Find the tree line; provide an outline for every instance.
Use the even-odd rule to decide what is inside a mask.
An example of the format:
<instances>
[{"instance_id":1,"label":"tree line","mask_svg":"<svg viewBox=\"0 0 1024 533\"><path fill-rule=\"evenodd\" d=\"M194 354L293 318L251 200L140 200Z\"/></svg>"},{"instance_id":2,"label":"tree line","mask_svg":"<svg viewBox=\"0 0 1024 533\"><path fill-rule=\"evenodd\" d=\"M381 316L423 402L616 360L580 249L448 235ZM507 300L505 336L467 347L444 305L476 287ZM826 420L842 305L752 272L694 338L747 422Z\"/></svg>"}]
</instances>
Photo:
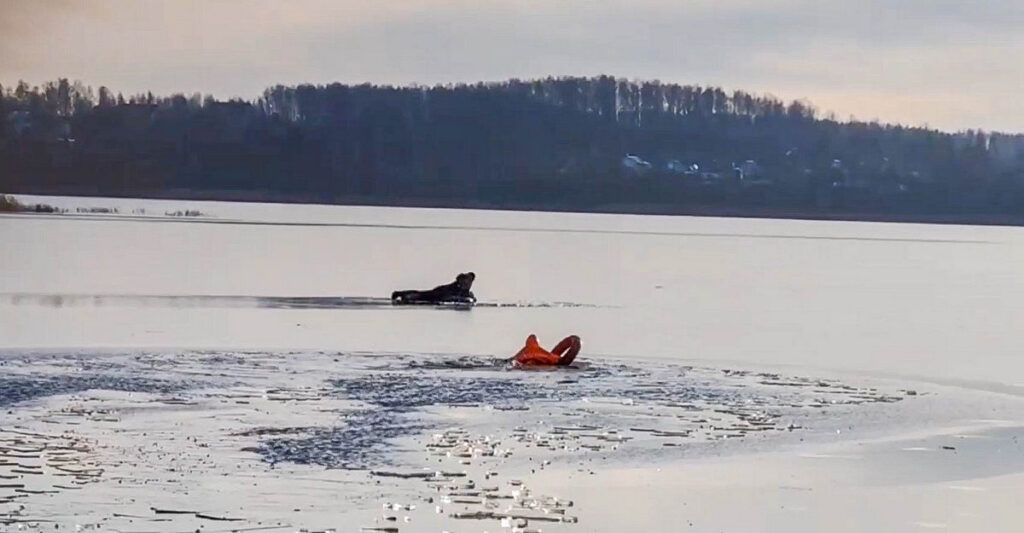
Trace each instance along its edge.
<instances>
[{"instance_id":1,"label":"tree line","mask_svg":"<svg viewBox=\"0 0 1024 533\"><path fill-rule=\"evenodd\" d=\"M194 95L121 94L63 79L37 86L0 87L0 192L23 192L152 196L199 195L212 198L430 204L587 210L621 206L662 211L715 207L887 213L1024 213L1024 136L976 131L951 132L822 116L811 103L706 87L597 76L432 86L328 85L273 86L253 101Z\"/></svg>"}]
</instances>

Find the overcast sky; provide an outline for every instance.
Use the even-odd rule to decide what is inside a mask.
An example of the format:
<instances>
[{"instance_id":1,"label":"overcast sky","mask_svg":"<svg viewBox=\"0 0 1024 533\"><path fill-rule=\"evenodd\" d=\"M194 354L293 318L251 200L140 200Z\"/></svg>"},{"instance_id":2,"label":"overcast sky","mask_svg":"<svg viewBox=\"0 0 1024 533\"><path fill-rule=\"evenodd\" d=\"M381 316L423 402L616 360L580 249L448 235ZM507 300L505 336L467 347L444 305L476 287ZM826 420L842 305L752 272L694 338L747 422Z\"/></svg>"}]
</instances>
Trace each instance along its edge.
<instances>
[{"instance_id":1,"label":"overcast sky","mask_svg":"<svg viewBox=\"0 0 1024 533\"><path fill-rule=\"evenodd\" d=\"M739 89L789 98L806 98L843 118L875 119L953 130L971 128L1024 132L1024 0L266 0L0 0L0 82L9 85L22 78L33 85L62 76L130 93L151 90L157 94L199 92L252 99L270 84L335 81L404 84L601 74Z\"/></svg>"}]
</instances>

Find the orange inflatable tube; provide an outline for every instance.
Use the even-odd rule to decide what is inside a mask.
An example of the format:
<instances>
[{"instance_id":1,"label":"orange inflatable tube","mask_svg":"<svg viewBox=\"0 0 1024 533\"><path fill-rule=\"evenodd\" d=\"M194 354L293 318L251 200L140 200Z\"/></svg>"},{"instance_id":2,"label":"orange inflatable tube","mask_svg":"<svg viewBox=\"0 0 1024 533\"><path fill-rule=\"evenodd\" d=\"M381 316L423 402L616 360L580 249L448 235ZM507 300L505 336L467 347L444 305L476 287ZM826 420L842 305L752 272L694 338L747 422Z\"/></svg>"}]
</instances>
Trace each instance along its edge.
<instances>
[{"instance_id":1,"label":"orange inflatable tube","mask_svg":"<svg viewBox=\"0 0 1024 533\"><path fill-rule=\"evenodd\" d=\"M553 350L549 352L540 346L536 336L532 334L527 338L525 345L512 359L513 363L522 366L569 366L581 350L580 338L574 335L567 337L557 344Z\"/></svg>"}]
</instances>

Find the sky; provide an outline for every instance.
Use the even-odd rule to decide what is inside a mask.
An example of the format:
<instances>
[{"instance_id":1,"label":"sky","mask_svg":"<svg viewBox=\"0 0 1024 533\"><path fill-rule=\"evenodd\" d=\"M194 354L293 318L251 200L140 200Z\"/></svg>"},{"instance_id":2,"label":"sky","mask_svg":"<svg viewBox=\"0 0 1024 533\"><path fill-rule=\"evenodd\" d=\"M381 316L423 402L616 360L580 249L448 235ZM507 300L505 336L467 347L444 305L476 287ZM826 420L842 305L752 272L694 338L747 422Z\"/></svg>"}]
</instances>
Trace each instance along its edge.
<instances>
[{"instance_id":1,"label":"sky","mask_svg":"<svg viewBox=\"0 0 1024 533\"><path fill-rule=\"evenodd\" d=\"M607 74L631 79L718 86L792 99L805 98L841 119L877 120L952 130L972 128L1024 133L1024 0L227 0L0 0L0 83L9 86L22 79L34 85L61 77L125 92L194 93L254 99L269 85L311 82L422 84Z\"/></svg>"}]
</instances>

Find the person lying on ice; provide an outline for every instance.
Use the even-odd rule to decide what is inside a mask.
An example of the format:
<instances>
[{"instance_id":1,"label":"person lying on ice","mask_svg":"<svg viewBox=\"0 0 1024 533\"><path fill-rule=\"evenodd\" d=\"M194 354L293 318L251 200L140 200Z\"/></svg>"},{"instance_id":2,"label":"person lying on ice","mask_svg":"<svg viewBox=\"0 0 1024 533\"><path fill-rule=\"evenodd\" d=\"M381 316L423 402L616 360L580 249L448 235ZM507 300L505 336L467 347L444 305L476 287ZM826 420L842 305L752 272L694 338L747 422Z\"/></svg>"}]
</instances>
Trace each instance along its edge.
<instances>
[{"instance_id":1,"label":"person lying on ice","mask_svg":"<svg viewBox=\"0 0 1024 533\"><path fill-rule=\"evenodd\" d=\"M458 274L454 282L427 290L410 290L394 291L391 296L392 304L430 304L453 303L475 303L476 299L474 295L470 290L475 279L475 274L471 272Z\"/></svg>"}]
</instances>

